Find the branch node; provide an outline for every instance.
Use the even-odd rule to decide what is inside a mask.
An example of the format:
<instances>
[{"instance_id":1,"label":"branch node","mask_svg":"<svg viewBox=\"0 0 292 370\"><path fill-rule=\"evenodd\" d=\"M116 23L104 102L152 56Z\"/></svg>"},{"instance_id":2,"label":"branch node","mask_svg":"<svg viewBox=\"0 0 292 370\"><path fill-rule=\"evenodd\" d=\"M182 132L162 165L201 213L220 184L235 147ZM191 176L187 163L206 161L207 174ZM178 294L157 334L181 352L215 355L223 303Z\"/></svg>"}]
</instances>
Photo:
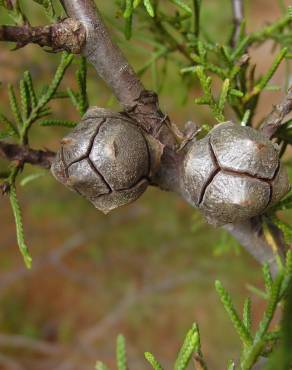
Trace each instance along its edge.
<instances>
[{"instance_id":1,"label":"branch node","mask_svg":"<svg viewBox=\"0 0 292 370\"><path fill-rule=\"evenodd\" d=\"M75 54L80 54L85 43L86 39L86 34L85 27L77 20L71 18L67 18L55 24L42 26L32 27L30 25L18 26L10 26L6 25L0 26L0 41L16 42L15 50L23 47L30 43L36 44L42 47L49 47L51 51L55 52L58 51L66 51Z\"/></svg>"}]
</instances>

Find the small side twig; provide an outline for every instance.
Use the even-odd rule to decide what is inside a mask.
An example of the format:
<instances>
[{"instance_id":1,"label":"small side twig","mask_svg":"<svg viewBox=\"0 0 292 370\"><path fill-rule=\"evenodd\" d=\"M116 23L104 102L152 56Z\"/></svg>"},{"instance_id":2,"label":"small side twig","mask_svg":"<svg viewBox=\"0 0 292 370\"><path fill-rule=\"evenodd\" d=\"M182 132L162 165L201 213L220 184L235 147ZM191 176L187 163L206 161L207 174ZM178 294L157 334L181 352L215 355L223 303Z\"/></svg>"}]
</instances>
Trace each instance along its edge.
<instances>
[{"instance_id":1,"label":"small side twig","mask_svg":"<svg viewBox=\"0 0 292 370\"><path fill-rule=\"evenodd\" d=\"M284 118L292 111L292 84L288 89L287 93L282 102L274 107L270 114L266 117L262 123L261 127L260 127L263 132L270 138L275 134L280 127Z\"/></svg>"},{"instance_id":2,"label":"small side twig","mask_svg":"<svg viewBox=\"0 0 292 370\"><path fill-rule=\"evenodd\" d=\"M233 19L233 31L230 43L231 43L231 47L235 47L237 44L240 34L241 23L242 23L244 17L244 13L243 0L231 0L232 5Z\"/></svg>"},{"instance_id":3,"label":"small side twig","mask_svg":"<svg viewBox=\"0 0 292 370\"><path fill-rule=\"evenodd\" d=\"M55 24L33 27L27 24L22 26L14 26L4 25L0 26L0 41L11 42L16 42L16 49L23 47L30 43L36 44L42 47L47 47L54 51L65 51L76 54L80 53L85 42L86 36L85 27L77 20L69 18Z\"/></svg>"},{"instance_id":4,"label":"small side twig","mask_svg":"<svg viewBox=\"0 0 292 370\"><path fill-rule=\"evenodd\" d=\"M22 146L17 144L13 144L0 141L0 157L4 158L10 161L17 161L22 164L28 163L30 164L39 166L44 168L49 169L53 160L55 156L54 152L46 150L35 150L30 148L26 146Z\"/></svg>"}]
</instances>

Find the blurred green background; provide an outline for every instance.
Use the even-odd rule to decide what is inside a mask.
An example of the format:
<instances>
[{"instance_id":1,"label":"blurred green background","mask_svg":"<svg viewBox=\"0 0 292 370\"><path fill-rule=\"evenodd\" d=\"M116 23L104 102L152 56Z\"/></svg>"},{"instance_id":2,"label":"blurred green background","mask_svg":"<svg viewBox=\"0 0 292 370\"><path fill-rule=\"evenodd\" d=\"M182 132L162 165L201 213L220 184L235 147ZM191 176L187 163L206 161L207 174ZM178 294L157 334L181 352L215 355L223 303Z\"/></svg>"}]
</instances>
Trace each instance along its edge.
<instances>
[{"instance_id":1,"label":"blurred green background","mask_svg":"<svg viewBox=\"0 0 292 370\"><path fill-rule=\"evenodd\" d=\"M116 335L121 331L126 337L131 369L148 369L142 355L145 349L155 353L166 368L170 368L185 333L194 320L200 325L203 350L211 368L218 370L226 368L227 359L237 358L239 342L215 292L214 279L220 279L233 296L236 304L241 305L247 293L253 298L253 312L255 319L260 316L264 304L261 299L248 291L247 284L261 285L260 267L222 231L208 226L196 211L175 195L151 188L135 203L104 216L84 200L66 189L45 172L43 177L19 189L27 240L34 261L31 272L25 269L16 244L14 223L7 197L0 196L0 369L7 370L86 370L93 369L97 358L114 367L114 348ZM29 46L11 53L9 46L2 43L0 47L0 109L7 113L7 83L17 84L23 71L29 69L39 87L49 81L60 56L46 53L36 46ZM164 86L160 94L161 107L179 125L191 119L200 124L208 122L210 118L208 110L194 105L194 98L199 92L196 82L188 93L188 100L183 104L185 93L180 83L181 77L177 68L169 64ZM203 22L211 35L220 42L230 31L230 0L204 0L203 5ZM279 16L281 11L276 0L256 0L247 2L248 30L254 30ZM91 105L117 107L111 95L90 66L88 86ZM59 141L66 131L60 128L41 128L36 125L33 131L31 146L57 150ZM140 52L138 39L125 42L121 33L111 30L136 69L143 65L148 55ZM273 44L266 43L260 48L251 50L252 59L258 63L258 72L267 70L273 58ZM70 104L63 99L52 103L55 117L77 120L78 116ZM262 118L281 97L281 92L264 92L257 114L258 119ZM33 24L41 24L46 22L39 7L29 0L23 0L23 4ZM122 25L122 20L115 17L114 1L97 2L113 29L112 22ZM63 86L74 86L74 65L66 75ZM273 79L274 84L283 84L285 69L283 64ZM154 89L152 76L150 71L142 77L147 88ZM40 170L26 166L23 176ZM0 14L0 24L7 22L6 14Z\"/></svg>"}]
</instances>

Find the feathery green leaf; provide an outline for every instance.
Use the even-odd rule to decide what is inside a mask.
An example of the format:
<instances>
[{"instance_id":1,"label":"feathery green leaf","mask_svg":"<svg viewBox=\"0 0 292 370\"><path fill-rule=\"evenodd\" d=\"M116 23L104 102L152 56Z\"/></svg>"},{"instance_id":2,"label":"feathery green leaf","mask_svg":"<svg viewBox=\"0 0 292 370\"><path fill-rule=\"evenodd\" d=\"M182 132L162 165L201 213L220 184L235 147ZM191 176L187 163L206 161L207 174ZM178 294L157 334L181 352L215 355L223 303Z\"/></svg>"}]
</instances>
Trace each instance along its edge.
<instances>
[{"instance_id":1,"label":"feathery green leaf","mask_svg":"<svg viewBox=\"0 0 292 370\"><path fill-rule=\"evenodd\" d=\"M195 324L193 324L192 328L189 330L186 336L183 344L178 354L176 361L175 360L174 370L185 370L190 360L192 353L197 349L199 341L199 337L198 333L196 329L197 328Z\"/></svg>"},{"instance_id":2,"label":"feathery green leaf","mask_svg":"<svg viewBox=\"0 0 292 370\"><path fill-rule=\"evenodd\" d=\"M38 173L31 174L27 176L25 176L25 177L21 179L20 184L21 186L25 186L35 180L40 178L41 177L45 176L47 174L44 172L40 172Z\"/></svg>"},{"instance_id":3,"label":"feathery green leaf","mask_svg":"<svg viewBox=\"0 0 292 370\"><path fill-rule=\"evenodd\" d=\"M186 12L187 14L192 15L192 9L186 4L182 1L180 0L168 0L175 5L176 5Z\"/></svg>"},{"instance_id":4,"label":"feathery green leaf","mask_svg":"<svg viewBox=\"0 0 292 370\"><path fill-rule=\"evenodd\" d=\"M28 88L30 100L32 108L35 108L37 105L37 99L33 85L32 79L31 75L29 71L25 71L24 74L24 80L26 83L27 88Z\"/></svg>"},{"instance_id":5,"label":"feathery green leaf","mask_svg":"<svg viewBox=\"0 0 292 370\"><path fill-rule=\"evenodd\" d=\"M117 338L116 353L117 365L117 369L120 370L126 370L128 369L127 365L126 350L125 343L125 339L123 335L119 334Z\"/></svg>"},{"instance_id":6,"label":"feathery green leaf","mask_svg":"<svg viewBox=\"0 0 292 370\"><path fill-rule=\"evenodd\" d=\"M263 275L264 279L265 286L267 294L270 294L272 289L273 283L273 281L269 266L269 264L265 262L262 268Z\"/></svg>"},{"instance_id":7,"label":"feathery green leaf","mask_svg":"<svg viewBox=\"0 0 292 370\"><path fill-rule=\"evenodd\" d=\"M9 195L10 202L12 209L15 221L16 227L16 231L17 239L20 251L22 254L27 268L31 268L32 260L27 246L24 239L24 235L22 217L21 211L18 200L14 183L13 182L10 186Z\"/></svg>"},{"instance_id":8,"label":"feathery green leaf","mask_svg":"<svg viewBox=\"0 0 292 370\"><path fill-rule=\"evenodd\" d=\"M15 118L17 123L21 126L22 124L22 119L21 114L17 101L15 94L14 87L10 84L8 84L8 93L9 97L10 105L11 110Z\"/></svg>"},{"instance_id":9,"label":"feathery green leaf","mask_svg":"<svg viewBox=\"0 0 292 370\"><path fill-rule=\"evenodd\" d=\"M109 370L107 366L103 363L99 361L98 361L95 366L95 370Z\"/></svg>"},{"instance_id":10,"label":"feathery green leaf","mask_svg":"<svg viewBox=\"0 0 292 370\"><path fill-rule=\"evenodd\" d=\"M153 6L151 2L151 0L144 0L144 5L148 13L151 17L154 17L155 15Z\"/></svg>"},{"instance_id":11,"label":"feathery green leaf","mask_svg":"<svg viewBox=\"0 0 292 370\"><path fill-rule=\"evenodd\" d=\"M248 298L247 297L244 303L243 310L243 320L242 318L243 323L250 335L251 335L251 328L252 324L251 317L251 300Z\"/></svg>"},{"instance_id":12,"label":"feathery green leaf","mask_svg":"<svg viewBox=\"0 0 292 370\"><path fill-rule=\"evenodd\" d=\"M240 338L244 344L244 345L249 346L252 344L252 339L250 334L245 326L241 320L236 310L235 309L230 296L223 286L221 282L217 280L215 283L215 287L219 295L225 309L228 314L230 319L234 326Z\"/></svg>"},{"instance_id":13,"label":"feathery green leaf","mask_svg":"<svg viewBox=\"0 0 292 370\"><path fill-rule=\"evenodd\" d=\"M20 87L19 85L20 97L21 101L22 113L23 121L24 121L28 118L30 109L30 100L28 87L25 81L26 80L20 80Z\"/></svg>"},{"instance_id":14,"label":"feathery green leaf","mask_svg":"<svg viewBox=\"0 0 292 370\"><path fill-rule=\"evenodd\" d=\"M42 126L59 126L70 127L74 127L78 124L76 122L67 120L55 119L45 119L47 120L40 121L39 125L40 124Z\"/></svg>"},{"instance_id":15,"label":"feathery green leaf","mask_svg":"<svg viewBox=\"0 0 292 370\"><path fill-rule=\"evenodd\" d=\"M144 355L146 359L151 365L154 370L163 370L162 366L160 364L154 356L153 354L149 352L145 352Z\"/></svg>"}]
</instances>

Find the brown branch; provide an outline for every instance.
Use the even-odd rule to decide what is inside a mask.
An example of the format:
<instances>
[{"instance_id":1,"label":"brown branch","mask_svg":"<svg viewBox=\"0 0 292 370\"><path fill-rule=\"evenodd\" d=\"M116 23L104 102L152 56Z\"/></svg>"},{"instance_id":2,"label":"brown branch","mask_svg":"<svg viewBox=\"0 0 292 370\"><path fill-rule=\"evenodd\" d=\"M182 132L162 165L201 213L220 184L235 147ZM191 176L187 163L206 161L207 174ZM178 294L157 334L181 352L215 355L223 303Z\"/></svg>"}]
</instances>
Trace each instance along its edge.
<instances>
[{"instance_id":1,"label":"brown branch","mask_svg":"<svg viewBox=\"0 0 292 370\"><path fill-rule=\"evenodd\" d=\"M244 16L244 11L243 0L231 0L232 5L233 21L233 30L231 39L230 43L233 48L237 45L240 34L240 29Z\"/></svg>"},{"instance_id":2,"label":"brown branch","mask_svg":"<svg viewBox=\"0 0 292 370\"><path fill-rule=\"evenodd\" d=\"M135 100L139 98L144 88L137 76L121 51L113 42L106 27L103 22L99 13L93 1L89 0L61 0L69 17L73 18L81 22L85 27L87 35L87 40L82 52L93 65L96 69L99 75L104 79L123 106L126 107L135 105Z\"/></svg>"},{"instance_id":3,"label":"brown branch","mask_svg":"<svg viewBox=\"0 0 292 370\"><path fill-rule=\"evenodd\" d=\"M288 89L287 93L282 102L274 107L272 111L265 119L260 127L263 132L270 138L275 135L275 134L279 128L280 128L284 118L292 111L292 84Z\"/></svg>"},{"instance_id":4,"label":"brown branch","mask_svg":"<svg viewBox=\"0 0 292 370\"><path fill-rule=\"evenodd\" d=\"M49 169L53 160L55 156L55 153L50 151L44 150L36 150L23 146L17 144L13 144L0 141L0 156L10 161L17 161L23 164L27 163Z\"/></svg>"},{"instance_id":5,"label":"brown branch","mask_svg":"<svg viewBox=\"0 0 292 370\"><path fill-rule=\"evenodd\" d=\"M73 1L67 0L61 0L68 16L81 22L84 26L86 30L86 42L84 47L81 52L95 68L100 77L106 82L129 115L133 115L140 125L144 129L155 137L163 137L163 144L173 144L174 140L167 127L164 123L169 123L168 117L161 112L156 94L145 89L138 77L118 46L112 40L108 30L105 25L99 12L93 0L77 0Z\"/></svg>"},{"instance_id":6,"label":"brown branch","mask_svg":"<svg viewBox=\"0 0 292 370\"><path fill-rule=\"evenodd\" d=\"M75 20L69 18L55 24L35 27L31 27L29 24L22 26L12 26L6 25L0 26L0 41L16 42L16 48L20 48L30 43L36 44L42 47L48 47L53 51L67 51L71 53L79 54L85 42L86 35L85 30L82 24L76 20Z\"/></svg>"}]
</instances>

